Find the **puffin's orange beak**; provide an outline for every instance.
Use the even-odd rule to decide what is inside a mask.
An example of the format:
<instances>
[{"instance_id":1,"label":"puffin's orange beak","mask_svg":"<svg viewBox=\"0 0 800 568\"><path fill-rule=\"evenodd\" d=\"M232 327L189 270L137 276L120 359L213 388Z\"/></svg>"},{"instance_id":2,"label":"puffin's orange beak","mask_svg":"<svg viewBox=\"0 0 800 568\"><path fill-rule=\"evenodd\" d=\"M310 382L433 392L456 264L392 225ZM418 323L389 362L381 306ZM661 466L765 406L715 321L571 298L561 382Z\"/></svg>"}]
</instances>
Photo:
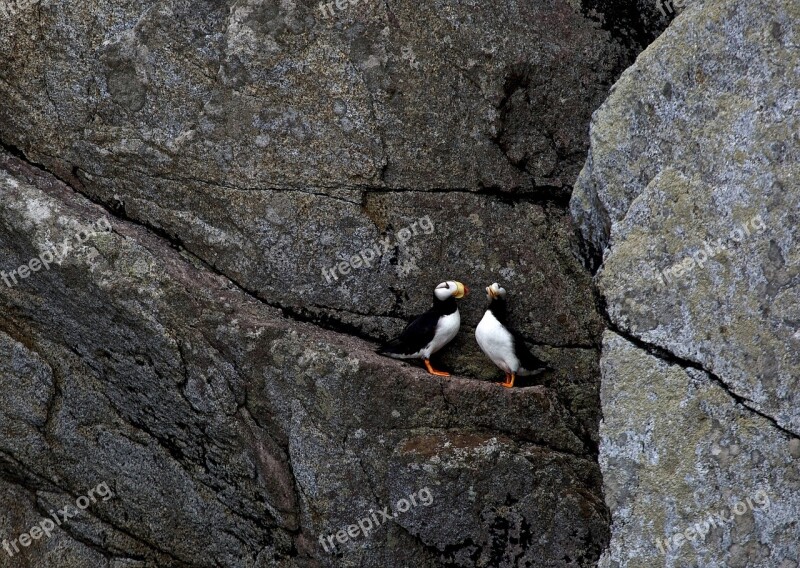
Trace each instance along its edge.
<instances>
[{"instance_id":1,"label":"puffin's orange beak","mask_svg":"<svg viewBox=\"0 0 800 568\"><path fill-rule=\"evenodd\" d=\"M456 291L453 295L456 299L460 299L470 292L469 291L468 287L463 284L459 282L455 282L456 286Z\"/></svg>"}]
</instances>

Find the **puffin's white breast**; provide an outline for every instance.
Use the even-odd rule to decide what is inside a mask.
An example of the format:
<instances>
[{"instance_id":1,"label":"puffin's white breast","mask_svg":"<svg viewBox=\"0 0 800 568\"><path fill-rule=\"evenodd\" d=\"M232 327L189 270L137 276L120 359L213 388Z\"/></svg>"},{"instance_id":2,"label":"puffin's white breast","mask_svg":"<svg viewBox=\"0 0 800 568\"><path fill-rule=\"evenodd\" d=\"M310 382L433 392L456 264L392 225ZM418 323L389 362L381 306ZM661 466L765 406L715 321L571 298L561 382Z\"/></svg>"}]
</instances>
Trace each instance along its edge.
<instances>
[{"instance_id":1,"label":"puffin's white breast","mask_svg":"<svg viewBox=\"0 0 800 568\"><path fill-rule=\"evenodd\" d=\"M421 355L425 358L429 358L431 354L435 353L452 340L457 334L460 328L460 314L458 310L453 313L440 317L438 322L433 340L422 350Z\"/></svg>"},{"instance_id":2,"label":"puffin's white breast","mask_svg":"<svg viewBox=\"0 0 800 568\"><path fill-rule=\"evenodd\" d=\"M487 310L475 331L476 340L482 350L497 366L505 372L517 373L520 364L519 360L514 351L514 340L511 334L496 318L491 311Z\"/></svg>"}]
</instances>

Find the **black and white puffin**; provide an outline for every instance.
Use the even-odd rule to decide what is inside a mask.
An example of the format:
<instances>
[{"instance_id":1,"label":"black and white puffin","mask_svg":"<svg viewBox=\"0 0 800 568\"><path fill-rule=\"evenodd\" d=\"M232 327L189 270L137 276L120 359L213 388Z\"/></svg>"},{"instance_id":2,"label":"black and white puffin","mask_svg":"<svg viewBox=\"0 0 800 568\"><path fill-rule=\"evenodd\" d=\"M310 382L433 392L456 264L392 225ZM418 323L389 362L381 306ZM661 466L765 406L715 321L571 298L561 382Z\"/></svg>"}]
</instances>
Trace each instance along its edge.
<instances>
[{"instance_id":1,"label":"black and white puffin","mask_svg":"<svg viewBox=\"0 0 800 568\"><path fill-rule=\"evenodd\" d=\"M551 368L531 353L526 346L522 337L507 324L505 289L494 283L485 289L490 303L482 319L476 328L475 335L478 344L485 354L506 374L505 381L502 386L509 388L513 387L516 375L524 376L538 374Z\"/></svg>"},{"instance_id":2,"label":"black and white puffin","mask_svg":"<svg viewBox=\"0 0 800 568\"><path fill-rule=\"evenodd\" d=\"M378 350L378 353L395 358L404 359L421 358L430 374L449 377L449 373L434 369L430 362L431 355L438 351L453 339L458 333L460 326L460 314L455 300L465 296L469 291L465 285L456 281L447 281L439 284L434 290L434 300L433 307L410 323L397 338L392 340Z\"/></svg>"}]
</instances>

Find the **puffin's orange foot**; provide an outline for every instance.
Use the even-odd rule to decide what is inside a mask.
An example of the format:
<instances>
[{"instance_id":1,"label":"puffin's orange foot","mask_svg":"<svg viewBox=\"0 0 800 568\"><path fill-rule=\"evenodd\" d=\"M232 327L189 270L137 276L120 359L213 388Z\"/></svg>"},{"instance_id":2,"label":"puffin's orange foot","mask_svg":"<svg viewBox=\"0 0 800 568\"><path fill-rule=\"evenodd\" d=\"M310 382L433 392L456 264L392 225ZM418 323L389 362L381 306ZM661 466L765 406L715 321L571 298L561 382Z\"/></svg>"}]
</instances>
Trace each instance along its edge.
<instances>
[{"instance_id":1,"label":"puffin's orange foot","mask_svg":"<svg viewBox=\"0 0 800 568\"><path fill-rule=\"evenodd\" d=\"M506 375L505 382L501 383L501 386L508 388L512 388L514 385L515 377L515 373L506 373Z\"/></svg>"},{"instance_id":2,"label":"puffin's orange foot","mask_svg":"<svg viewBox=\"0 0 800 568\"><path fill-rule=\"evenodd\" d=\"M442 371L437 370L433 368L429 360L430 359L424 359L424 363L429 373L436 376L450 376L450 373Z\"/></svg>"}]
</instances>

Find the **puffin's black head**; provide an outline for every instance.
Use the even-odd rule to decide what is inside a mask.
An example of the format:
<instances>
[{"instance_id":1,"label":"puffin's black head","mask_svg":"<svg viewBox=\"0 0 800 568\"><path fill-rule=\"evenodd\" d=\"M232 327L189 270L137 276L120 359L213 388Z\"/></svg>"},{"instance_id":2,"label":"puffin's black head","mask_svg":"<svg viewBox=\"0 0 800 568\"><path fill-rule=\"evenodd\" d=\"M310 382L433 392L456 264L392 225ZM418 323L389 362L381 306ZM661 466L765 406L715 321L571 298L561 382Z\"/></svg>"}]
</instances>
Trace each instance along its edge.
<instances>
[{"instance_id":1,"label":"puffin's black head","mask_svg":"<svg viewBox=\"0 0 800 568\"><path fill-rule=\"evenodd\" d=\"M435 298L440 301L446 301L451 298L459 299L462 298L469 293L468 287L461 283L456 281L447 281L441 283L435 288L434 293Z\"/></svg>"}]
</instances>

